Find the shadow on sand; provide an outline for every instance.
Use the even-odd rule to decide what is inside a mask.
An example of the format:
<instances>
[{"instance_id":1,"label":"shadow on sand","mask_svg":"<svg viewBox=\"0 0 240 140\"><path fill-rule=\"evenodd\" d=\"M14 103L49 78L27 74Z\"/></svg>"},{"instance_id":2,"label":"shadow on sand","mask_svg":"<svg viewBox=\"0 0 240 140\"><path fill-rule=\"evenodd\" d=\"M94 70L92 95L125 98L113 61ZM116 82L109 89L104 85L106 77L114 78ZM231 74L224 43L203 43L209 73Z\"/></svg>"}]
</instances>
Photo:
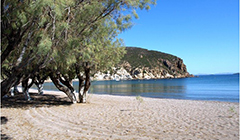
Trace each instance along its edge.
<instances>
[{"instance_id":1,"label":"shadow on sand","mask_svg":"<svg viewBox=\"0 0 240 140\"><path fill-rule=\"evenodd\" d=\"M60 96L46 94L40 95L36 93L30 93L32 100L30 101L25 100L23 93L19 93L13 97L3 98L1 100L1 108L19 108L26 109L30 107L47 107L63 105L71 105L72 103L67 97L63 98L58 97Z\"/></svg>"},{"instance_id":2,"label":"shadow on sand","mask_svg":"<svg viewBox=\"0 0 240 140\"><path fill-rule=\"evenodd\" d=\"M63 98L60 98L60 97L56 95L52 95L46 94L40 95L37 93L32 93L31 91L30 95L32 99L31 101L27 101L22 93L17 94L13 97L2 98L1 101L1 108L15 108L28 109L34 107L50 107L64 105L72 105L72 103L67 97ZM3 133L2 134L2 129L1 131L1 140L9 140L13 139L9 136ZM6 125L8 121L8 118L4 116L1 116L1 125Z\"/></svg>"},{"instance_id":3,"label":"shadow on sand","mask_svg":"<svg viewBox=\"0 0 240 140\"><path fill-rule=\"evenodd\" d=\"M11 138L5 134L2 133L2 129L1 132L1 140L11 140ZM1 125L5 125L6 124L8 120L5 116L1 116Z\"/></svg>"}]
</instances>

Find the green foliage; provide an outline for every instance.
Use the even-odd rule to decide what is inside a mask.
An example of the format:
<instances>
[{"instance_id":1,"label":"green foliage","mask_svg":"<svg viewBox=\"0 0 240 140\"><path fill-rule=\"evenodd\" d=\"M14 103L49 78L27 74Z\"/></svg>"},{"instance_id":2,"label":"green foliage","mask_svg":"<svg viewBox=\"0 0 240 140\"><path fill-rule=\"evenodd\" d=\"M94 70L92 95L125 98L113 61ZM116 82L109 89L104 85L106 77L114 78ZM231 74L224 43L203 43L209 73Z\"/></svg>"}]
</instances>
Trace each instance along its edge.
<instances>
[{"instance_id":1,"label":"green foliage","mask_svg":"<svg viewBox=\"0 0 240 140\"><path fill-rule=\"evenodd\" d=\"M136 100L140 103L144 102L143 101L143 99L139 94L137 97L136 95Z\"/></svg>"},{"instance_id":2,"label":"green foliage","mask_svg":"<svg viewBox=\"0 0 240 140\"><path fill-rule=\"evenodd\" d=\"M85 63L88 63L92 71L103 70L113 66L119 62L126 52L124 46L123 41L117 37L121 33L126 30L131 28L133 24L132 21L133 18L138 18L136 11L138 9L149 9L151 4L155 4L156 0L125 0L121 1L115 0L93 0L89 1L67 0L37 0L23 1L5 0L1 6L3 12L1 16L2 20L2 33L1 52L9 48L7 46L14 44L13 49L3 64L3 67L11 72L14 67L17 68L20 56L24 56L22 60L26 61L26 68L30 70L40 67L40 64L44 64L44 67L53 71L58 71L71 77L75 71L74 66L76 64L83 68ZM10 44L11 40L16 40L20 42Z\"/></svg>"},{"instance_id":3,"label":"green foliage","mask_svg":"<svg viewBox=\"0 0 240 140\"><path fill-rule=\"evenodd\" d=\"M37 53L40 54L45 55L50 51L52 44L52 42L50 38L46 36L44 36L40 42L39 41Z\"/></svg>"},{"instance_id":4,"label":"green foliage","mask_svg":"<svg viewBox=\"0 0 240 140\"><path fill-rule=\"evenodd\" d=\"M166 68L163 63L162 60L168 60L170 62L174 63L174 61L178 59L177 57L172 55L156 51L147 50L147 49L138 48L130 47L126 47L126 50L127 52L122 59L120 63L123 63L125 61L130 63L132 67L145 67L154 68L158 66L159 68L160 64L159 66L160 62L162 65L162 67ZM141 59L141 61L138 60Z\"/></svg>"},{"instance_id":5,"label":"green foliage","mask_svg":"<svg viewBox=\"0 0 240 140\"><path fill-rule=\"evenodd\" d=\"M235 111L235 108L233 107L229 107L229 111L233 113L237 113Z\"/></svg>"}]
</instances>

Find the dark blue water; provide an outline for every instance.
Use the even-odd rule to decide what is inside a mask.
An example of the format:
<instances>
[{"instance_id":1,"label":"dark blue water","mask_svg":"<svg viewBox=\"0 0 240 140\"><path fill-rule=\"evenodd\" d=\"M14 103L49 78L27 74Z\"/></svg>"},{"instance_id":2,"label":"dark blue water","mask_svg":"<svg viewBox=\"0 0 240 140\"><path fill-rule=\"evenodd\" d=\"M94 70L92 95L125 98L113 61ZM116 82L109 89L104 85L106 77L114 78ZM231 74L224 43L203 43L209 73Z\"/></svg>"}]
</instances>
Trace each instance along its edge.
<instances>
[{"instance_id":1,"label":"dark blue water","mask_svg":"<svg viewBox=\"0 0 240 140\"><path fill-rule=\"evenodd\" d=\"M197 100L225 101L226 102L239 102L239 74L233 75L208 75L191 78L175 79L170 79L148 80L141 80L119 81L93 81L89 93L99 94L121 95L126 96L135 96L139 95L143 97L162 98L176 99ZM45 90L56 90L51 83L47 83L43 85ZM75 89L79 89L77 88L78 82L73 82Z\"/></svg>"}]
</instances>

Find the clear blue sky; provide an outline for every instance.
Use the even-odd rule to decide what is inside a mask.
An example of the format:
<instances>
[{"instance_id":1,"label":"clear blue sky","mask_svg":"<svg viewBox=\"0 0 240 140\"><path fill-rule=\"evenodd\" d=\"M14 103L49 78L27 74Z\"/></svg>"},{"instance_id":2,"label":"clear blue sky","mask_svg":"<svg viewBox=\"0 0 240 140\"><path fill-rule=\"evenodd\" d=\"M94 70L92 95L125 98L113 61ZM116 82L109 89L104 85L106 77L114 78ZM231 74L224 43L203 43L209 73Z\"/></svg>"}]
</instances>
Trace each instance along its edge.
<instances>
[{"instance_id":1,"label":"clear blue sky","mask_svg":"<svg viewBox=\"0 0 240 140\"><path fill-rule=\"evenodd\" d=\"M239 5L238 0L157 0L157 5L151 7L150 11L138 10L139 19L132 21L136 24L130 29L121 34L119 37L123 39L126 46L132 46L155 50L175 55L183 59L184 62L187 66L188 71L192 74L203 74L230 73L239 72Z\"/></svg>"}]
</instances>

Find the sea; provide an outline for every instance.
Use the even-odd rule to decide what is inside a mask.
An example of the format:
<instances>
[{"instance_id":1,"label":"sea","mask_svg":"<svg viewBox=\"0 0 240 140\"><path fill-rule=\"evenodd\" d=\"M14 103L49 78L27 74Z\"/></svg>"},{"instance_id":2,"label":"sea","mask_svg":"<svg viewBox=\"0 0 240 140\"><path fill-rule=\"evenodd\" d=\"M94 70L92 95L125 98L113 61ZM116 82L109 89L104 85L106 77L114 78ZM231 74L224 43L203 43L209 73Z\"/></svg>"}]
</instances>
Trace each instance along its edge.
<instances>
[{"instance_id":1,"label":"sea","mask_svg":"<svg viewBox=\"0 0 240 140\"><path fill-rule=\"evenodd\" d=\"M138 96L154 98L169 99L194 100L214 101L233 102L239 102L239 74L223 74L221 75L201 75L194 77L190 78L172 79L162 79L140 80L129 80L113 81L115 80L107 81L92 81L89 93L94 94L106 94L110 95L131 96ZM57 90L52 83L44 83L44 90ZM78 89L78 81L74 81L73 84L75 89Z\"/></svg>"}]
</instances>

